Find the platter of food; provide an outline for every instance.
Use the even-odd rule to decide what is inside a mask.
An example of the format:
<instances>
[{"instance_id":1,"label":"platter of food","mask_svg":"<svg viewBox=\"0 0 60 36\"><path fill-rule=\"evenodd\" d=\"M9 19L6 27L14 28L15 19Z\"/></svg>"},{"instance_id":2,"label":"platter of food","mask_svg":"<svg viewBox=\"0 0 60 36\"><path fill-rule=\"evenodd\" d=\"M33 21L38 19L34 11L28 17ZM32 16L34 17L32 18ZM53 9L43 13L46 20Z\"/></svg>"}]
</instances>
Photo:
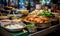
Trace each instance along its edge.
<instances>
[{"instance_id":1,"label":"platter of food","mask_svg":"<svg viewBox=\"0 0 60 36\"><path fill-rule=\"evenodd\" d=\"M21 31L22 29L26 27L26 25L24 24L6 24L3 26L2 27L9 31L13 32L17 31Z\"/></svg>"},{"instance_id":2,"label":"platter of food","mask_svg":"<svg viewBox=\"0 0 60 36\"><path fill-rule=\"evenodd\" d=\"M33 11L30 13L28 14L31 15L38 15L44 11L42 10L37 10Z\"/></svg>"},{"instance_id":3,"label":"platter of food","mask_svg":"<svg viewBox=\"0 0 60 36\"><path fill-rule=\"evenodd\" d=\"M52 21L50 19L46 17L34 16L30 15L32 16L28 16L23 20L26 22L37 23L48 23Z\"/></svg>"},{"instance_id":4,"label":"platter of food","mask_svg":"<svg viewBox=\"0 0 60 36\"><path fill-rule=\"evenodd\" d=\"M0 19L8 19L10 17L6 16L0 16Z\"/></svg>"},{"instance_id":5,"label":"platter of food","mask_svg":"<svg viewBox=\"0 0 60 36\"><path fill-rule=\"evenodd\" d=\"M17 9L18 13L21 13L25 15L29 14L29 10L23 10Z\"/></svg>"},{"instance_id":6,"label":"platter of food","mask_svg":"<svg viewBox=\"0 0 60 36\"><path fill-rule=\"evenodd\" d=\"M7 19L3 19L5 20L0 20L1 26L4 26L6 24L10 24L11 22L11 20Z\"/></svg>"},{"instance_id":7,"label":"platter of food","mask_svg":"<svg viewBox=\"0 0 60 36\"><path fill-rule=\"evenodd\" d=\"M19 23L23 21L22 20L21 18L19 19L12 19L11 21L15 23Z\"/></svg>"}]
</instances>

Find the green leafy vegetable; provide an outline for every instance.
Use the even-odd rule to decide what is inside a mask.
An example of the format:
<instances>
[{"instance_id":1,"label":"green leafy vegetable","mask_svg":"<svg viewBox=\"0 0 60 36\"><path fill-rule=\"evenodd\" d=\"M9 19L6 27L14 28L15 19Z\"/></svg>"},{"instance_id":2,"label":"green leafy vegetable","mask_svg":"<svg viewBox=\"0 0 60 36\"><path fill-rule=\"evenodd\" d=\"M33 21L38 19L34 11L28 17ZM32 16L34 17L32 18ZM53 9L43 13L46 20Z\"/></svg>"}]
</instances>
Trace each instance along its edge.
<instances>
[{"instance_id":1,"label":"green leafy vegetable","mask_svg":"<svg viewBox=\"0 0 60 36\"><path fill-rule=\"evenodd\" d=\"M33 24L29 24L28 23L27 28L35 28L37 27Z\"/></svg>"},{"instance_id":2,"label":"green leafy vegetable","mask_svg":"<svg viewBox=\"0 0 60 36\"><path fill-rule=\"evenodd\" d=\"M43 16L50 17L55 17L55 13L54 15L53 13L46 10L43 11L43 12L39 14L39 16Z\"/></svg>"}]
</instances>

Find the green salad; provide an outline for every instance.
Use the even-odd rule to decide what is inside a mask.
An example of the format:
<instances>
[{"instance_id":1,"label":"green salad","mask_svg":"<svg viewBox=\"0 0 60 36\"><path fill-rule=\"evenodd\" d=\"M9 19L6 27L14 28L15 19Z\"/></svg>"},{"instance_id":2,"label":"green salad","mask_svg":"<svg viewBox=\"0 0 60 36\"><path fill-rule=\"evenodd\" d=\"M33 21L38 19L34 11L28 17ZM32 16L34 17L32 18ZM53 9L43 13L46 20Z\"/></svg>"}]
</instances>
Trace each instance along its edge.
<instances>
[{"instance_id":1,"label":"green salad","mask_svg":"<svg viewBox=\"0 0 60 36\"><path fill-rule=\"evenodd\" d=\"M35 28L37 27L33 24L29 24L28 23L27 28Z\"/></svg>"},{"instance_id":2,"label":"green salad","mask_svg":"<svg viewBox=\"0 0 60 36\"><path fill-rule=\"evenodd\" d=\"M39 16L43 16L50 17L55 17L55 13L54 15L53 13L46 10L43 11L43 12L39 14Z\"/></svg>"}]
</instances>

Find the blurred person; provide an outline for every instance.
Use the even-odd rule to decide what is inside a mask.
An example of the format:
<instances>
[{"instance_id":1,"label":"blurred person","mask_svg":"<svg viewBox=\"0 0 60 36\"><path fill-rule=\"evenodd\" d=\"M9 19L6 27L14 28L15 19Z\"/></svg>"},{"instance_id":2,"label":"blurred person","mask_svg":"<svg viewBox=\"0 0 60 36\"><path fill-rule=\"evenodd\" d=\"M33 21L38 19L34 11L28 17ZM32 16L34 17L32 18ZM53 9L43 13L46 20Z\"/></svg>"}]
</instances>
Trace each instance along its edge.
<instances>
[{"instance_id":1,"label":"blurred person","mask_svg":"<svg viewBox=\"0 0 60 36\"><path fill-rule=\"evenodd\" d=\"M31 12L33 13L28 14L31 15L37 15L41 13L43 11L40 4L39 3L35 5L35 10Z\"/></svg>"},{"instance_id":2,"label":"blurred person","mask_svg":"<svg viewBox=\"0 0 60 36\"><path fill-rule=\"evenodd\" d=\"M35 6L35 10L41 10L41 5L40 4L36 4Z\"/></svg>"},{"instance_id":3,"label":"blurred person","mask_svg":"<svg viewBox=\"0 0 60 36\"><path fill-rule=\"evenodd\" d=\"M28 7L29 5L28 0L25 0L24 6L28 11Z\"/></svg>"},{"instance_id":4,"label":"blurred person","mask_svg":"<svg viewBox=\"0 0 60 36\"><path fill-rule=\"evenodd\" d=\"M58 5L55 5L51 7L51 12L57 12Z\"/></svg>"},{"instance_id":5,"label":"blurred person","mask_svg":"<svg viewBox=\"0 0 60 36\"><path fill-rule=\"evenodd\" d=\"M54 12L57 12L57 8L58 6L57 3L53 9Z\"/></svg>"},{"instance_id":6,"label":"blurred person","mask_svg":"<svg viewBox=\"0 0 60 36\"><path fill-rule=\"evenodd\" d=\"M32 0L34 1L34 5L38 4L39 2L39 0Z\"/></svg>"},{"instance_id":7,"label":"blurred person","mask_svg":"<svg viewBox=\"0 0 60 36\"><path fill-rule=\"evenodd\" d=\"M53 10L54 7L52 5L51 10L51 12L55 12Z\"/></svg>"},{"instance_id":8,"label":"blurred person","mask_svg":"<svg viewBox=\"0 0 60 36\"><path fill-rule=\"evenodd\" d=\"M30 7L30 12L34 11L35 9L35 7L33 6Z\"/></svg>"},{"instance_id":9,"label":"blurred person","mask_svg":"<svg viewBox=\"0 0 60 36\"><path fill-rule=\"evenodd\" d=\"M48 10L48 5L45 5L44 8L44 10Z\"/></svg>"},{"instance_id":10,"label":"blurred person","mask_svg":"<svg viewBox=\"0 0 60 36\"><path fill-rule=\"evenodd\" d=\"M46 10L50 12L51 12L51 6L47 5L45 5L44 8L44 10Z\"/></svg>"}]
</instances>

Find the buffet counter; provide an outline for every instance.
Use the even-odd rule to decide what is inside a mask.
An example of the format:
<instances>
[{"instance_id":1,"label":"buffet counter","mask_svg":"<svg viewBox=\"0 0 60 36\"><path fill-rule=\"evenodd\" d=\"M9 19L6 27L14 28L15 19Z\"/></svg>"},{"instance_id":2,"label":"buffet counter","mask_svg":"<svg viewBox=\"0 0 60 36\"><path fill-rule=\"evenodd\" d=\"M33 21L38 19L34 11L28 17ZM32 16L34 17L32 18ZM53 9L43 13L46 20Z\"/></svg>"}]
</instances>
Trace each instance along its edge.
<instances>
[{"instance_id":1,"label":"buffet counter","mask_svg":"<svg viewBox=\"0 0 60 36\"><path fill-rule=\"evenodd\" d=\"M58 29L60 29L59 26L60 28L60 24L59 24L52 26L48 28L42 30L32 34L28 34L28 32L24 33L22 32L18 35L25 36L43 36L54 31ZM12 36L10 35L12 34L7 31L1 28L0 32L5 35L2 36ZM16 34L13 36L18 36ZM22 35L22 33L23 33L23 34ZM26 35L23 35L24 34Z\"/></svg>"},{"instance_id":2,"label":"buffet counter","mask_svg":"<svg viewBox=\"0 0 60 36\"><path fill-rule=\"evenodd\" d=\"M28 10L21 10L13 8L9 7L11 8L5 8L7 11L8 9L11 10L12 14L8 13L10 14L4 14L3 16L3 13L0 17L0 26L1 24L0 28L1 30L0 31L2 35L2 36L45 36L45 35L58 29L59 29L60 25L59 22L60 18L59 20L59 14L54 13L46 10L35 10L30 13L29 12ZM17 12L17 13L16 14L16 12ZM5 35L3 35L3 34L4 34Z\"/></svg>"}]
</instances>

